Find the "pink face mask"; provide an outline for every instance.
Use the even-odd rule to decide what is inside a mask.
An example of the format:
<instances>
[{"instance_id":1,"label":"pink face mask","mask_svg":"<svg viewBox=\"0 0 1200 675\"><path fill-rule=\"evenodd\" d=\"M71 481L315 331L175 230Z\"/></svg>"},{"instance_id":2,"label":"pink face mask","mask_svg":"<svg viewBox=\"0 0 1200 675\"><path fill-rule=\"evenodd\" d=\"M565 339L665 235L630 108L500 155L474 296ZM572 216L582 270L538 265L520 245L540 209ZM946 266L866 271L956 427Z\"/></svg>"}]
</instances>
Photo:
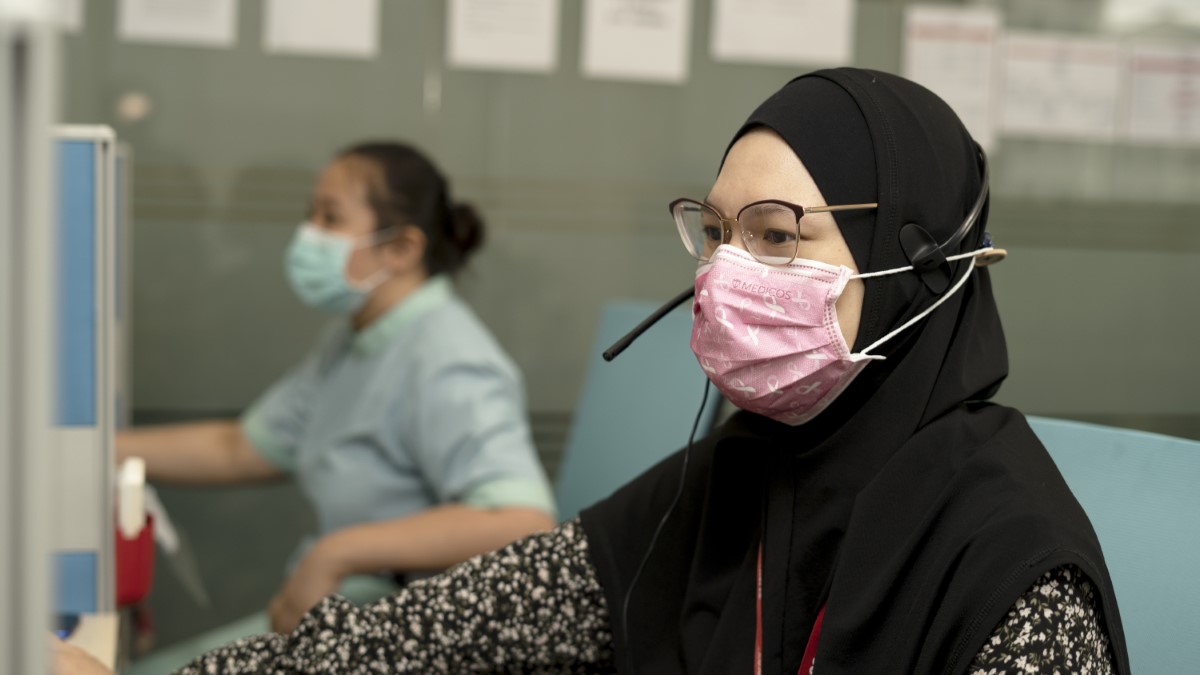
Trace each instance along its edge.
<instances>
[{"instance_id":1,"label":"pink face mask","mask_svg":"<svg viewBox=\"0 0 1200 675\"><path fill-rule=\"evenodd\" d=\"M691 347L706 374L728 400L740 408L792 425L804 424L822 411L848 386L869 361L885 358L868 353L928 314L960 288L970 276L973 266L933 305L857 354L851 352L841 333L834 306L849 280L910 271L912 266L855 276L849 268L799 258L784 266L767 266L737 247L722 245L696 275ZM953 260L977 255L987 249L947 258Z\"/></svg>"}]
</instances>

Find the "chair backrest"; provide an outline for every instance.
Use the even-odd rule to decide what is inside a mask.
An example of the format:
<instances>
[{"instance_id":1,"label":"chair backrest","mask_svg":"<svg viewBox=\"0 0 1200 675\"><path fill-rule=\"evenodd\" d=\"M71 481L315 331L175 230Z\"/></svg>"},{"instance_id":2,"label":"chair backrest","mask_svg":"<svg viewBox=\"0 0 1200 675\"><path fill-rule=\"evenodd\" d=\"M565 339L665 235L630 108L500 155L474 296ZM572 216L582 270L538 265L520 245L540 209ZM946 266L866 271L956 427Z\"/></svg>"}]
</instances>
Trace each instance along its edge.
<instances>
[{"instance_id":1,"label":"chair backrest","mask_svg":"<svg viewBox=\"0 0 1200 675\"><path fill-rule=\"evenodd\" d=\"M604 362L600 353L650 314L656 308L653 304L635 301L613 301L604 306L581 395L573 417L556 482L556 493L560 519L570 519L585 507L605 497L655 463L686 445L700 407L706 379L688 346L692 322L687 306L667 315L612 362ZM720 402L720 393L712 389L696 432L699 439L712 428Z\"/></svg>"},{"instance_id":2,"label":"chair backrest","mask_svg":"<svg viewBox=\"0 0 1200 675\"><path fill-rule=\"evenodd\" d=\"M1200 654L1196 639L1200 632L1200 442L1137 431L1045 418L1029 417L1030 424L1047 449L1091 521L1102 546L1118 600L1126 636L1132 672L1155 674L1197 672Z\"/></svg>"}]
</instances>

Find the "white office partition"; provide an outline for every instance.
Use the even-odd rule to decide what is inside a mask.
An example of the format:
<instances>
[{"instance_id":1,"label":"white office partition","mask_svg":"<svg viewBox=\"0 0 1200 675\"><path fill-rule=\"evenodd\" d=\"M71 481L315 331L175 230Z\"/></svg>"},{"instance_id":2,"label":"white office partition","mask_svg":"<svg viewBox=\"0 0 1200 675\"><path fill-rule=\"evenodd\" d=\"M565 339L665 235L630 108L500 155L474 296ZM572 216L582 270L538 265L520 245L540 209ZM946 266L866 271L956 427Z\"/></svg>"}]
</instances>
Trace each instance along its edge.
<instances>
[{"instance_id":1,"label":"white office partition","mask_svg":"<svg viewBox=\"0 0 1200 675\"><path fill-rule=\"evenodd\" d=\"M54 322L53 280L55 233L52 200L52 162L50 126L54 116L55 53L52 0L0 0L0 673L47 673L46 635L50 626L50 488Z\"/></svg>"},{"instance_id":2,"label":"white office partition","mask_svg":"<svg viewBox=\"0 0 1200 675\"><path fill-rule=\"evenodd\" d=\"M115 344L114 401L117 429L132 426L132 345L133 319L132 286L133 255L132 180L134 153L129 143L118 142L116 148L115 280L114 321Z\"/></svg>"},{"instance_id":3,"label":"white office partition","mask_svg":"<svg viewBox=\"0 0 1200 675\"><path fill-rule=\"evenodd\" d=\"M89 615L111 613L115 608L113 435L117 419L115 364L116 358L117 150L114 132L105 126L60 126L55 129L57 160L57 321L59 325L55 422L58 452L52 479L57 498L52 544L55 555L55 609L62 614Z\"/></svg>"}]
</instances>

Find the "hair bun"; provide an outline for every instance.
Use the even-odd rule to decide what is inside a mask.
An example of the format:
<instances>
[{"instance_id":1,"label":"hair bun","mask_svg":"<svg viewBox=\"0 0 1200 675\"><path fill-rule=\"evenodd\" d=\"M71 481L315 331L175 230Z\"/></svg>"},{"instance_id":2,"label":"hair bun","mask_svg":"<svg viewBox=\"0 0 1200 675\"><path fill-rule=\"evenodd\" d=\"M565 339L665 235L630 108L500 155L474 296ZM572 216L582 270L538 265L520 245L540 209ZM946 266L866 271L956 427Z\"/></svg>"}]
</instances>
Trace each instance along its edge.
<instances>
[{"instance_id":1,"label":"hair bun","mask_svg":"<svg viewBox=\"0 0 1200 675\"><path fill-rule=\"evenodd\" d=\"M465 203L458 203L451 207L451 240L460 257L460 263L481 246L484 239L484 225L481 218L474 208Z\"/></svg>"}]
</instances>

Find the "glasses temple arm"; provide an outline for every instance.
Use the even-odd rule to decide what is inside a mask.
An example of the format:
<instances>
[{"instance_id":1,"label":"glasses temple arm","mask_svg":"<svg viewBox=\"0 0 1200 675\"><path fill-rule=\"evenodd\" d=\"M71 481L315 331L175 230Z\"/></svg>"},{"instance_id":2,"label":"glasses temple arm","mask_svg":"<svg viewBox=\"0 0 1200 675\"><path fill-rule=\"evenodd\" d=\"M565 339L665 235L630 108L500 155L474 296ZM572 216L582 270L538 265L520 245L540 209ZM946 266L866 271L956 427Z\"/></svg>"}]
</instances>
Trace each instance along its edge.
<instances>
[{"instance_id":1,"label":"glasses temple arm","mask_svg":"<svg viewBox=\"0 0 1200 675\"><path fill-rule=\"evenodd\" d=\"M832 212L857 209L877 208L878 203L862 203L860 204L840 205L812 207L804 207L804 211L813 213L822 212Z\"/></svg>"}]
</instances>

